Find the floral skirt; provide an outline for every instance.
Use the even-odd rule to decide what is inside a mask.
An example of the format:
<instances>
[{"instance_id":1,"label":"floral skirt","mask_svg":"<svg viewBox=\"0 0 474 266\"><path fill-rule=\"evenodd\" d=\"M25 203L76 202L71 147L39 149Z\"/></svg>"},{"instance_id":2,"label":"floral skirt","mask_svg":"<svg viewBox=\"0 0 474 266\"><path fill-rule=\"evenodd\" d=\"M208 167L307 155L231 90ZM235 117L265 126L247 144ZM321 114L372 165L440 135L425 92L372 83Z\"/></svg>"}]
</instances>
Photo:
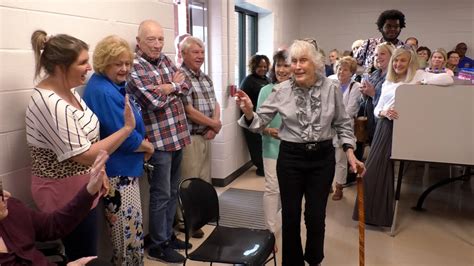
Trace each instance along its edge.
<instances>
[{"instance_id":1,"label":"floral skirt","mask_svg":"<svg viewBox=\"0 0 474 266\"><path fill-rule=\"evenodd\" d=\"M112 261L114 265L143 265L144 253L144 244L143 223L139 185L139 179L135 177L119 176L114 177L110 177L110 191L108 195L104 197L105 214L110 227L113 249L113 256Z\"/></svg>"}]
</instances>

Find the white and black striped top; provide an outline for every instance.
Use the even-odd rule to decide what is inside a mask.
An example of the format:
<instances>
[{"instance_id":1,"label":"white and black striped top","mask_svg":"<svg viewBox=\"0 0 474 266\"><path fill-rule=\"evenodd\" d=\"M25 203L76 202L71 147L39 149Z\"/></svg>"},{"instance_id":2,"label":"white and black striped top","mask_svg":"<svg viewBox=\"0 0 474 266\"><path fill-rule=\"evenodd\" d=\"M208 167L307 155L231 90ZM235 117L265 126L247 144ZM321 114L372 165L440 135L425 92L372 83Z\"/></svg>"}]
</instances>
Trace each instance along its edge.
<instances>
[{"instance_id":1,"label":"white and black striped top","mask_svg":"<svg viewBox=\"0 0 474 266\"><path fill-rule=\"evenodd\" d=\"M26 113L26 125L27 141L30 146L52 150L57 157L57 161L61 162L86 151L90 148L91 144L99 140L99 122L97 117L87 106L75 89L71 90L82 107L83 111L76 108L65 101L52 91L39 88L35 88L31 97Z\"/></svg>"}]
</instances>

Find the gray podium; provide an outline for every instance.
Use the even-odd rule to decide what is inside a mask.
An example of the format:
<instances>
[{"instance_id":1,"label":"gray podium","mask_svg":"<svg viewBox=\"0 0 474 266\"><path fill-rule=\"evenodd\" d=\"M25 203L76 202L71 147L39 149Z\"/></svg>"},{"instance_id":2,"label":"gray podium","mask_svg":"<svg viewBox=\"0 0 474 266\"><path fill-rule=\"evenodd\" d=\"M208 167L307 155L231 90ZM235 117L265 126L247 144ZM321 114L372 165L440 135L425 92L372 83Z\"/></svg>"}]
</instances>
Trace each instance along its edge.
<instances>
[{"instance_id":1,"label":"gray podium","mask_svg":"<svg viewBox=\"0 0 474 266\"><path fill-rule=\"evenodd\" d=\"M474 164L474 86L464 85L444 86L422 85L401 85L396 92L395 109L398 111L400 118L394 121L392 150L391 159L400 161L395 196L394 216L390 234L394 237L397 217L398 205L405 161L432 162L467 166L467 172L460 176L443 180L427 188L419 198L415 210L422 210L423 203L428 194L437 188L452 182L469 179L471 175L471 168Z\"/></svg>"}]
</instances>

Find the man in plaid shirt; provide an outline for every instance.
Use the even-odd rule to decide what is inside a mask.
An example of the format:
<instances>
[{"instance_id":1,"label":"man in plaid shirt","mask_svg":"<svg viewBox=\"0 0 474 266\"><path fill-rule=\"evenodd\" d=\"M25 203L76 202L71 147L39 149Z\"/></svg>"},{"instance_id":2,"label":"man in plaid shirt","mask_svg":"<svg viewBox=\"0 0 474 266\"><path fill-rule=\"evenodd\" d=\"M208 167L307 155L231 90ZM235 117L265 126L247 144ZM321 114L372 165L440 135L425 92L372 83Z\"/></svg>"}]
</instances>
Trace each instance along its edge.
<instances>
[{"instance_id":1,"label":"man in plaid shirt","mask_svg":"<svg viewBox=\"0 0 474 266\"><path fill-rule=\"evenodd\" d=\"M149 230L152 243L148 253L149 258L166 262L175 263L184 262L184 257L175 250L185 249L185 243L175 237L173 229L173 222L177 205L177 190L181 173L182 149L191 142L184 108L181 98L188 90L189 86L185 81L185 76L162 51L164 40L163 30L160 24L152 20L145 20L139 25L137 40L136 54L126 89L129 94L133 95L136 100L141 107L149 141L154 145L155 152L149 162L155 167L149 182L150 186Z\"/></svg>"},{"instance_id":2,"label":"man in plaid shirt","mask_svg":"<svg viewBox=\"0 0 474 266\"><path fill-rule=\"evenodd\" d=\"M211 152L210 142L219 132L222 126L220 119L220 106L216 99L212 81L209 76L199 70L204 62L205 51L203 42L199 39L195 37L186 37L179 46L183 62L180 69L186 76L186 80L191 85L188 96L182 99L188 119L188 124L191 135L192 143L184 148L183 152L182 175L182 180L193 177L199 177L211 184L210 168L211 164L210 152ZM191 235L199 239L205 234L199 229ZM181 225L180 230L185 228Z\"/></svg>"}]
</instances>

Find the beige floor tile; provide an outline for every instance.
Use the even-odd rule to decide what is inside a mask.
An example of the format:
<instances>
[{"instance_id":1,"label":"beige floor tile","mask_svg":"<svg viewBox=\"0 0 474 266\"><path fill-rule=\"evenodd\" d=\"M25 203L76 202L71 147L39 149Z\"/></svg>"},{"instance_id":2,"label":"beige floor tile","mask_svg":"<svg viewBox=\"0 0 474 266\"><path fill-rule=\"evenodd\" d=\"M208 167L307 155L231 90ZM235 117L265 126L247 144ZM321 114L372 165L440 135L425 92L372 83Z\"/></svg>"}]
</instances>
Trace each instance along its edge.
<instances>
[{"instance_id":1,"label":"beige floor tile","mask_svg":"<svg viewBox=\"0 0 474 266\"><path fill-rule=\"evenodd\" d=\"M422 178L424 171L424 164L410 164L403 181L396 236L392 237L389 233L389 228L383 228L367 226L366 231L365 255L366 259L366 265L441 265L474 266L474 179L462 184L457 182L432 193L425 202L426 212L416 212L411 209L417 202L418 197L425 188L447 174L447 168L443 166L430 165L430 178ZM358 223L351 220L356 192L356 185L344 189L344 198L340 201L328 200L325 243L325 258L322 265L358 265ZM252 168L225 188L217 188L219 194L231 187L244 189L263 190L264 184L264 178L255 175L255 168ZM167 265L162 263L146 260L144 265ZM205 263L193 262L188 262L187 265L210 265ZM306 231L302 223L302 240L304 244ZM212 226L207 226L203 229L207 234L212 230ZM196 247L202 240L193 239L192 242ZM278 237L278 246L281 251L281 237ZM281 252L278 252L278 261L281 262Z\"/></svg>"}]
</instances>

